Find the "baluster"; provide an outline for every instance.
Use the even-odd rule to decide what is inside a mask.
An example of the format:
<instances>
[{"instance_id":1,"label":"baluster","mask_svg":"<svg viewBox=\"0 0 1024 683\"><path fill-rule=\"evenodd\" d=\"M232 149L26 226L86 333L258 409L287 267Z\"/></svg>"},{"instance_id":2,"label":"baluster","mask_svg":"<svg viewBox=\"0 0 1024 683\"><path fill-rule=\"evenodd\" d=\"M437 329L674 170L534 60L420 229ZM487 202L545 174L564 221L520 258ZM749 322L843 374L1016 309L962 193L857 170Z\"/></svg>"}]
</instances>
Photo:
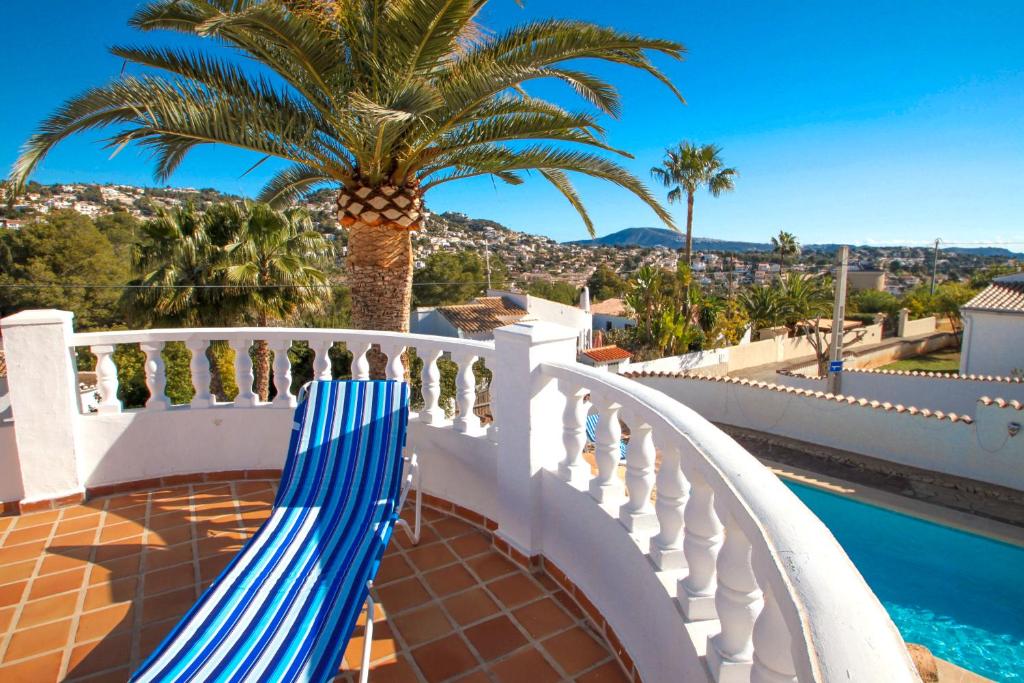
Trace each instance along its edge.
<instances>
[{"instance_id":1,"label":"baluster","mask_svg":"<svg viewBox=\"0 0 1024 683\"><path fill-rule=\"evenodd\" d=\"M617 478L616 472L620 457L621 428L619 422L620 405L608 399L595 395L594 403L599 416L596 432L595 459L599 473L589 481L589 489L591 496L600 503L619 503L624 496L624 490Z\"/></svg>"},{"instance_id":2,"label":"baluster","mask_svg":"<svg viewBox=\"0 0 1024 683\"><path fill-rule=\"evenodd\" d=\"M751 561L751 544L738 522L725 508L722 497L716 499L716 508L725 530L725 539L717 560L718 585L715 595L715 604L721 627L720 633L709 638L707 648L707 660L709 668L716 683L749 682L753 649L752 638L753 626L763 604L762 595L753 572Z\"/></svg>"},{"instance_id":3,"label":"baluster","mask_svg":"<svg viewBox=\"0 0 1024 683\"><path fill-rule=\"evenodd\" d=\"M684 510L689 494L688 485L681 468L681 453L675 445L662 449L662 462L656 473L656 501L654 507L658 523L659 533L651 538L649 547L651 559L660 570L676 570L686 568L686 563L683 551L683 532Z\"/></svg>"},{"instance_id":4,"label":"baluster","mask_svg":"<svg viewBox=\"0 0 1024 683\"><path fill-rule=\"evenodd\" d=\"M645 423L640 423L631 427L630 440L627 451L625 481L629 499L620 507L619 516L620 522L632 533L654 532L658 530L657 518L650 499L655 477L655 462L656 454L653 440L652 427Z\"/></svg>"},{"instance_id":5,"label":"baluster","mask_svg":"<svg viewBox=\"0 0 1024 683\"><path fill-rule=\"evenodd\" d=\"M472 351L463 351L452 355L458 366L458 371L456 379L456 402L458 410L458 414L454 421L456 431L469 434L476 434L481 432L480 421L473 411L476 398L476 385L473 365L477 357Z\"/></svg>"},{"instance_id":6,"label":"baluster","mask_svg":"<svg viewBox=\"0 0 1024 683\"><path fill-rule=\"evenodd\" d=\"M258 404L258 395L252 390L255 378L250 349L253 343L252 339L244 339L231 339L230 344L235 353L235 365L236 383L238 387L238 393L233 404L237 407L251 407Z\"/></svg>"},{"instance_id":7,"label":"baluster","mask_svg":"<svg viewBox=\"0 0 1024 683\"><path fill-rule=\"evenodd\" d=\"M333 342L329 340L318 343L314 350L315 355L314 359L313 370L315 379L323 381L330 381L332 378L332 369L329 351L332 346Z\"/></svg>"},{"instance_id":8,"label":"baluster","mask_svg":"<svg viewBox=\"0 0 1024 683\"><path fill-rule=\"evenodd\" d=\"M386 355L388 359L386 367L386 379L399 380L404 380L405 374L405 368L402 356L406 348L405 344L395 343L381 344L381 351Z\"/></svg>"},{"instance_id":9,"label":"baluster","mask_svg":"<svg viewBox=\"0 0 1024 683\"><path fill-rule=\"evenodd\" d=\"M766 585L763 592L764 606L754 625L752 638L753 646L753 659L750 679L751 683L796 683L797 680L791 647L792 643L789 628L784 619L778 602L770 585Z\"/></svg>"},{"instance_id":10,"label":"baluster","mask_svg":"<svg viewBox=\"0 0 1024 683\"><path fill-rule=\"evenodd\" d=\"M682 610L688 619L692 621L713 619L717 617L715 606L716 578L716 562L722 542L722 527L714 508L714 491L699 472L690 471L691 495L685 509L685 525L684 552L689 571L687 576L678 583L677 593Z\"/></svg>"},{"instance_id":11,"label":"baluster","mask_svg":"<svg viewBox=\"0 0 1024 683\"><path fill-rule=\"evenodd\" d=\"M190 367L194 394L190 406L194 408L207 408L214 405L215 400L210 391L211 376L209 362L206 353L209 341L201 339L190 339L185 344L191 355Z\"/></svg>"},{"instance_id":12,"label":"baluster","mask_svg":"<svg viewBox=\"0 0 1024 683\"><path fill-rule=\"evenodd\" d=\"M446 422L445 410L440 406L441 387L440 382L440 371L437 364L442 352L439 348L434 350L426 350L423 357L422 388L424 407L420 414L420 420L430 425L440 425Z\"/></svg>"},{"instance_id":13,"label":"baluster","mask_svg":"<svg viewBox=\"0 0 1024 683\"><path fill-rule=\"evenodd\" d=\"M565 458L559 465L559 472L561 477L579 490L585 490L591 473L590 466L582 456L586 441L586 421L589 405L585 398L589 392L585 389L567 387L563 390L567 398L563 416L563 441L566 452Z\"/></svg>"},{"instance_id":14,"label":"baluster","mask_svg":"<svg viewBox=\"0 0 1024 683\"><path fill-rule=\"evenodd\" d=\"M164 347L164 341L144 342L140 344L141 350L145 353L146 359L144 368L146 383L150 396L145 405L147 410L164 410L170 407L171 403L165 392L166 386L166 372L165 363L161 353Z\"/></svg>"},{"instance_id":15,"label":"baluster","mask_svg":"<svg viewBox=\"0 0 1024 683\"><path fill-rule=\"evenodd\" d=\"M274 406L294 408L297 403L295 395L291 391L292 376L291 365L288 353L292 343L291 339L271 341L271 347L274 353L273 367L274 379L274 385L276 389L276 395L272 403Z\"/></svg>"},{"instance_id":16,"label":"baluster","mask_svg":"<svg viewBox=\"0 0 1024 683\"><path fill-rule=\"evenodd\" d=\"M100 400L97 406L97 412L103 414L121 413L122 406L117 396L119 383L116 366L112 357L114 350L114 345L99 345L91 347L91 352L97 356L96 366L97 384Z\"/></svg>"},{"instance_id":17,"label":"baluster","mask_svg":"<svg viewBox=\"0 0 1024 683\"><path fill-rule=\"evenodd\" d=\"M348 345L352 353L351 371L353 380L369 380L369 362L367 354L371 346L370 342L358 342Z\"/></svg>"}]
</instances>

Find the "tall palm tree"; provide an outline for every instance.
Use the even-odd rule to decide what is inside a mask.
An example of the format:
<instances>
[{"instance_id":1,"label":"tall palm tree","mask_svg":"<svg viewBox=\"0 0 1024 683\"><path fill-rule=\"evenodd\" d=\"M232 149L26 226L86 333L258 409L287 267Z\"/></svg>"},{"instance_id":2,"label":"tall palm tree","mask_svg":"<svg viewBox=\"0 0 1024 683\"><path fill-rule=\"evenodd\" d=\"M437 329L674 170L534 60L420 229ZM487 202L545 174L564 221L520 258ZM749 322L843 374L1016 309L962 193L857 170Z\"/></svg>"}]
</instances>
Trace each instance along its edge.
<instances>
[{"instance_id":1,"label":"tall palm tree","mask_svg":"<svg viewBox=\"0 0 1024 683\"><path fill-rule=\"evenodd\" d=\"M239 310L245 311L249 321L262 328L299 315L322 311L330 297L325 275L318 267L327 248L323 236L315 231L307 214L300 209L276 210L267 205L247 202L237 210L241 213L241 228L234 241L226 246L223 270L229 285L228 291L235 299ZM269 398L270 350L266 340L257 340L255 346L255 391L264 402Z\"/></svg>"},{"instance_id":2,"label":"tall palm tree","mask_svg":"<svg viewBox=\"0 0 1024 683\"><path fill-rule=\"evenodd\" d=\"M735 168L725 167L720 155L722 148L711 144L698 146L688 141L680 142L675 148L667 149L661 166L653 167L650 172L653 178L670 189L667 196L669 203L681 202L685 196L687 204L685 259L686 264L691 264L693 214L694 198L697 191L705 187L713 197L718 197L721 193L734 190L736 177L739 173Z\"/></svg>"},{"instance_id":3,"label":"tall palm tree","mask_svg":"<svg viewBox=\"0 0 1024 683\"><path fill-rule=\"evenodd\" d=\"M743 307L755 330L779 326L784 320L784 305L778 288L773 286L753 285L742 290L738 296L739 303Z\"/></svg>"},{"instance_id":4,"label":"tall palm tree","mask_svg":"<svg viewBox=\"0 0 1024 683\"><path fill-rule=\"evenodd\" d=\"M638 196L671 228L673 219L638 178L600 152L629 155L606 144L595 112L566 110L525 90L535 80L550 79L567 85L599 111L616 117L621 107L615 87L580 67L580 60L591 59L633 67L649 74L680 94L650 59L650 52L680 59L685 49L676 42L642 37L576 20L546 20L526 24L495 35L479 30L474 21L488 0L153 0L136 11L130 25L145 31L165 29L214 40L257 62L272 77L246 71L212 53L165 47L114 47L112 52L129 63L163 73L126 74L66 102L29 140L10 177L19 192L41 159L60 141L83 130L117 127L109 143L116 150L134 142L155 153L157 179L167 179L192 149L205 144L225 144L288 162L261 191L260 200L280 205L323 185L338 188L338 220L349 229L348 277L352 296L352 321L357 327L404 331L408 329L413 259L410 233L424 224L424 193L445 183L485 175L513 185L523 182L523 172L535 170L571 203L592 235L593 225L566 172L575 172L613 182ZM564 143L579 145L584 149L566 149Z\"/></svg>"},{"instance_id":5,"label":"tall palm tree","mask_svg":"<svg viewBox=\"0 0 1024 683\"><path fill-rule=\"evenodd\" d=\"M778 235L771 238L772 249L773 253L779 254L780 268L780 276L784 268L785 260L788 256L798 256L801 252L801 247L796 237L791 233L784 231L780 231Z\"/></svg>"}]
</instances>

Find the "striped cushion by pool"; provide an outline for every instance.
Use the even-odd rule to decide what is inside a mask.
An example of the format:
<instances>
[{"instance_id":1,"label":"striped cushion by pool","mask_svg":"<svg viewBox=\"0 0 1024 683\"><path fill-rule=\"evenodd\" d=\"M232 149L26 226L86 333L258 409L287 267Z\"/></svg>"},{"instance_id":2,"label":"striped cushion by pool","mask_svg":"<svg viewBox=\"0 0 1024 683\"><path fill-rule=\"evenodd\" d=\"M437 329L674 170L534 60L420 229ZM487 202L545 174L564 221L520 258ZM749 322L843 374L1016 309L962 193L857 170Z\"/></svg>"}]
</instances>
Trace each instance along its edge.
<instances>
[{"instance_id":1,"label":"striped cushion by pool","mask_svg":"<svg viewBox=\"0 0 1024 683\"><path fill-rule=\"evenodd\" d=\"M375 575L395 523L403 468L402 456L408 417L408 388L404 383L390 381L312 382L306 400L298 406L287 459L271 516L131 679L135 681L329 681L336 675L348 640L366 597L366 585Z\"/></svg>"},{"instance_id":2,"label":"striped cushion by pool","mask_svg":"<svg viewBox=\"0 0 1024 683\"><path fill-rule=\"evenodd\" d=\"M597 439L596 434L600 416L596 413L592 413L587 416L586 423L586 434L589 441L596 444ZM624 440L620 440L619 444L620 452L620 459L625 460L627 456L627 444Z\"/></svg>"}]
</instances>

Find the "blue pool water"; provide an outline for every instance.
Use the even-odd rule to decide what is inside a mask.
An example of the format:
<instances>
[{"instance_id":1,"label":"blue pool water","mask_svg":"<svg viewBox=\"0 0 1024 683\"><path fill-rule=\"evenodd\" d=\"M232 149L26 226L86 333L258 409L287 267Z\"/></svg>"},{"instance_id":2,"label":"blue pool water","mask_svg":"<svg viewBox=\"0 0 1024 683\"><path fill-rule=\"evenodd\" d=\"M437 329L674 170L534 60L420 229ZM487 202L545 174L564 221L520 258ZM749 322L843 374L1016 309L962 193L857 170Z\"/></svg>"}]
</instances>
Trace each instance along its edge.
<instances>
[{"instance_id":1,"label":"blue pool water","mask_svg":"<svg viewBox=\"0 0 1024 683\"><path fill-rule=\"evenodd\" d=\"M1024 549L787 481L787 486L827 525L888 611L906 641L923 644L938 656L996 681L1024 681Z\"/></svg>"}]
</instances>

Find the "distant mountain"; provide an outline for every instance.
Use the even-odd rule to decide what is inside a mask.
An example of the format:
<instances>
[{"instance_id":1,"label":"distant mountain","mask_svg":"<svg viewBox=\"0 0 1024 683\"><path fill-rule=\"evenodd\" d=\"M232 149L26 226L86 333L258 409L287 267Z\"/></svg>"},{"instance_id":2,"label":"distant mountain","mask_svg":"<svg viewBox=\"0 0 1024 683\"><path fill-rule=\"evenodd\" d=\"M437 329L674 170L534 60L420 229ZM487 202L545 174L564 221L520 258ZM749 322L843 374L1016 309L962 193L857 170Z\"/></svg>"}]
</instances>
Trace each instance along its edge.
<instances>
[{"instance_id":1,"label":"distant mountain","mask_svg":"<svg viewBox=\"0 0 1024 683\"><path fill-rule=\"evenodd\" d=\"M668 229L645 227L633 227L624 229L596 239L575 241L568 243L584 246L609 246L650 248L663 247L678 249L685 247L685 235ZM693 246L695 251L725 251L740 252L771 251L771 244L724 240L708 238L694 237Z\"/></svg>"}]
</instances>

